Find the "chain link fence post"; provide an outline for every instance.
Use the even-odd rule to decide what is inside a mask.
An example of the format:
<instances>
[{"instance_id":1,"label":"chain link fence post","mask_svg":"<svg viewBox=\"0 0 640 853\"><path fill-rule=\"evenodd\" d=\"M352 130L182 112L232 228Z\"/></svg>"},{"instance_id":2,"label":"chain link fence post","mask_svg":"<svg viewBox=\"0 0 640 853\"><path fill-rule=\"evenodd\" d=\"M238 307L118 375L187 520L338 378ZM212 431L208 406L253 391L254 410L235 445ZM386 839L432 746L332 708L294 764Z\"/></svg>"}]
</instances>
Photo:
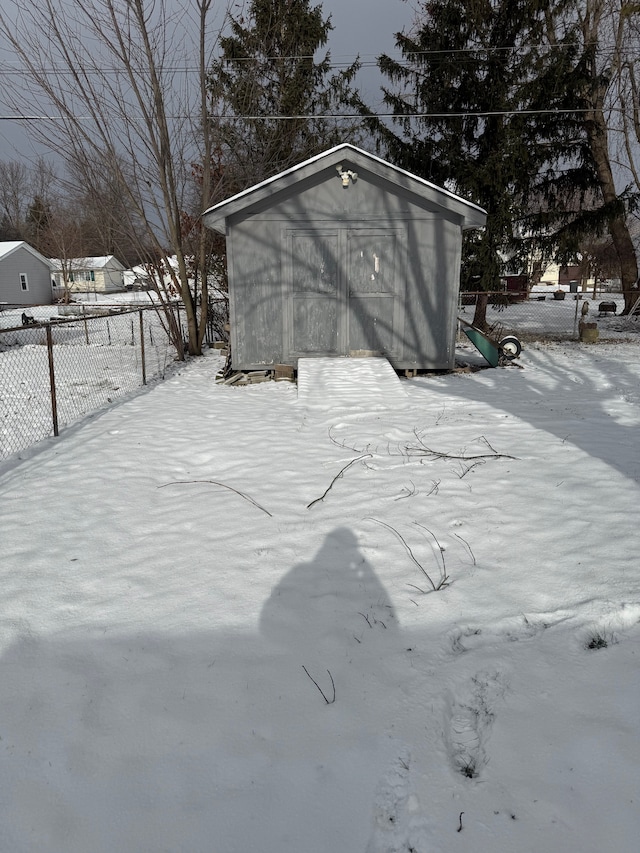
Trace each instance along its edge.
<instances>
[{"instance_id":1,"label":"chain link fence post","mask_svg":"<svg viewBox=\"0 0 640 853\"><path fill-rule=\"evenodd\" d=\"M45 323L49 371L52 418L54 436L59 436L56 390L52 335L51 328L51 323Z\"/></svg>"},{"instance_id":2,"label":"chain link fence post","mask_svg":"<svg viewBox=\"0 0 640 853\"><path fill-rule=\"evenodd\" d=\"M143 310L139 310L140 338L141 363L142 371L142 382L145 387L147 383L146 376L145 349L144 334Z\"/></svg>"}]
</instances>

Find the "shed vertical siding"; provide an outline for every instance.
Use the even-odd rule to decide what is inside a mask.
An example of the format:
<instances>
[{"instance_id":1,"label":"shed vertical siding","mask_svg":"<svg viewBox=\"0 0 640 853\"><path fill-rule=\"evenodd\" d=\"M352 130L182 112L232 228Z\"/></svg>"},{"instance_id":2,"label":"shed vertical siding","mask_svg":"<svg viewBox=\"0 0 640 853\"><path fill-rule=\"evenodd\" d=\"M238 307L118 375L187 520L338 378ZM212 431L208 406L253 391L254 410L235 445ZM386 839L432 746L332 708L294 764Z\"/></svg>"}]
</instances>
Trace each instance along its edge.
<instances>
[{"instance_id":1,"label":"shed vertical siding","mask_svg":"<svg viewBox=\"0 0 640 853\"><path fill-rule=\"evenodd\" d=\"M343 347L344 331L344 320L340 313L341 292L343 288L339 265L339 232L335 229L316 229L287 230L284 237L288 266L285 277L285 357L289 359L302 355L340 355Z\"/></svg>"},{"instance_id":2,"label":"shed vertical siding","mask_svg":"<svg viewBox=\"0 0 640 853\"><path fill-rule=\"evenodd\" d=\"M487 215L479 207L349 145L339 146L209 209L204 215L205 224L227 234L233 367L246 370L285 362L295 367L300 356L383 354L398 368L448 368L453 366L462 233L464 228L481 227ZM350 179L344 183L340 176L347 169Z\"/></svg>"},{"instance_id":3,"label":"shed vertical siding","mask_svg":"<svg viewBox=\"0 0 640 853\"><path fill-rule=\"evenodd\" d=\"M406 276L406 257L404 231L391 222L383 228L351 228L347 230L347 247L346 262L348 297L348 354L359 354L386 355L393 358L401 358L403 353L402 327L403 322L404 283Z\"/></svg>"},{"instance_id":4,"label":"shed vertical siding","mask_svg":"<svg viewBox=\"0 0 640 853\"><path fill-rule=\"evenodd\" d=\"M427 222L408 222L408 262L405 292L406 309L403 336L403 366L432 367L453 367L455 351L455 333L462 234L459 223L449 221L443 218L433 218Z\"/></svg>"},{"instance_id":5,"label":"shed vertical siding","mask_svg":"<svg viewBox=\"0 0 640 853\"><path fill-rule=\"evenodd\" d=\"M460 258L461 225L454 216L449 219L374 186L359 195L349 189L350 201L336 192L333 175L327 184L307 188L292 198L232 224L228 240L230 260L232 342L233 364L238 369L253 369L277 363L296 364L299 356L383 354L397 367L443 368L453 366L453 342Z\"/></svg>"},{"instance_id":6,"label":"shed vertical siding","mask_svg":"<svg viewBox=\"0 0 640 853\"><path fill-rule=\"evenodd\" d=\"M283 289L280 254L262 240L256 241L256 224L250 220L238 224L234 232L234 239L230 242L229 265L229 278L233 278L235 285L230 291L231 352L241 354L242 363L256 368L282 362L284 326L283 319Z\"/></svg>"}]
</instances>

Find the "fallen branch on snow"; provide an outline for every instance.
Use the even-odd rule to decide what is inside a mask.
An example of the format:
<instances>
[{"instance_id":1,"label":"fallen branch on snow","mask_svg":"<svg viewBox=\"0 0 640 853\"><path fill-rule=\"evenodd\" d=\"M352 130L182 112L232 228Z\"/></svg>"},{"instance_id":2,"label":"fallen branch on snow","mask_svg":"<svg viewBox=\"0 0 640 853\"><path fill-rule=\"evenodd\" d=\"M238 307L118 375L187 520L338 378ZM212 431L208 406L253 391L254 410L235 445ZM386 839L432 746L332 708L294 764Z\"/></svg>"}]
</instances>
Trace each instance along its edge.
<instances>
[{"instance_id":1,"label":"fallen branch on snow","mask_svg":"<svg viewBox=\"0 0 640 853\"><path fill-rule=\"evenodd\" d=\"M508 454L498 453L491 445L484 435L478 438L488 447L491 452L486 454L475 454L471 455L461 454L453 454L434 450L426 445L420 434L414 429L414 434L418 443L417 445L408 445L405 447L406 455L410 457L415 456L434 459L449 459L475 462L481 465L481 461L489 459L516 459L518 458ZM466 473L471 469L467 469Z\"/></svg>"},{"instance_id":2,"label":"fallen branch on snow","mask_svg":"<svg viewBox=\"0 0 640 853\"><path fill-rule=\"evenodd\" d=\"M338 479L342 478L343 474L355 463L365 458L370 458L373 454L367 453L352 460L339 471L338 473L333 479L323 494L323 495L307 504L307 510L317 503L323 501L326 496Z\"/></svg>"},{"instance_id":3,"label":"fallen branch on snow","mask_svg":"<svg viewBox=\"0 0 640 853\"><path fill-rule=\"evenodd\" d=\"M336 699L336 695L335 684L331 673L327 668L327 672L331 681L332 686L333 690L333 695L331 699L329 699L320 686L310 674L304 665L301 666L309 678L315 685L325 700L326 704L334 704Z\"/></svg>"},{"instance_id":4,"label":"fallen branch on snow","mask_svg":"<svg viewBox=\"0 0 640 853\"><path fill-rule=\"evenodd\" d=\"M158 488L180 484L186 484L203 483L215 485L229 490L233 492L249 502L257 508L266 513L269 517L273 517L271 513L259 504L252 498L248 495L222 482L210 480L188 480L184 481L176 481L169 483L162 484Z\"/></svg>"}]
</instances>

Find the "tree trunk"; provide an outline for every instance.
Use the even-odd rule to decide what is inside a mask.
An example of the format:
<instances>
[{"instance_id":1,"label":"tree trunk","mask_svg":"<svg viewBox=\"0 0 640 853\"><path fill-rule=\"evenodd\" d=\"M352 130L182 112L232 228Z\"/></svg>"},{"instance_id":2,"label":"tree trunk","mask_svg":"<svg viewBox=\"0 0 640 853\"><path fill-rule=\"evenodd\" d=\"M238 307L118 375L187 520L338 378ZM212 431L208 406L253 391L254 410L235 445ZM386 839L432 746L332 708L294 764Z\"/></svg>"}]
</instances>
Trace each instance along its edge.
<instances>
[{"instance_id":1,"label":"tree trunk","mask_svg":"<svg viewBox=\"0 0 640 853\"><path fill-rule=\"evenodd\" d=\"M623 31L622 12L614 29L616 33L614 39L615 47L610 67L605 69L599 68L593 46L600 45L599 34L605 24L608 11L607 0L587 0L582 15L582 31L588 66L590 70L590 83L583 95L588 108L585 118L585 127L604 203L611 210L607 223L619 264L622 289L625 304L624 313L628 313L632 306L634 298L634 290L638 277L638 269L635 251L628 229L626 207L619 199L611 166L608 124L605 109L607 94L613 78L620 73L620 53L621 35Z\"/></svg>"},{"instance_id":2,"label":"tree trunk","mask_svg":"<svg viewBox=\"0 0 640 853\"><path fill-rule=\"evenodd\" d=\"M608 219L608 227L619 263L623 294L625 303L624 312L628 313L636 296L633 289L639 276L634 246L627 225L625 212L622 208L619 212L611 214ZM602 193L605 204L615 207L619 204L609 156L607 128L602 110L596 107L588 117L586 122L588 135Z\"/></svg>"},{"instance_id":3,"label":"tree trunk","mask_svg":"<svg viewBox=\"0 0 640 853\"><path fill-rule=\"evenodd\" d=\"M477 294L473 323L473 325L478 329L483 330L487 328L486 314L488 303L489 294L485 291L484 291Z\"/></svg>"}]
</instances>

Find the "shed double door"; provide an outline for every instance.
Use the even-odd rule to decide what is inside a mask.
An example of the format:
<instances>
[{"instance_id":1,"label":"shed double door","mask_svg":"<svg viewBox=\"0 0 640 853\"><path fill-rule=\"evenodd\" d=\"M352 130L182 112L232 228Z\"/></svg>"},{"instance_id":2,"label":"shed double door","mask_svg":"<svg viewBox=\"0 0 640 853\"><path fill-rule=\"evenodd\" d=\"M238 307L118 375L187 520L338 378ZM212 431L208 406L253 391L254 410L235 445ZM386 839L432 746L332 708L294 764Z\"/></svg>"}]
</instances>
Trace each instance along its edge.
<instances>
[{"instance_id":1,"label":"shed double door","mask_svg":"<svg viewBox=\"0 0 640 853\"><path fill-rule=\"evenodd\" d=\"M285 325L289 358L314 355L320 356L377 355L398 356L402 317L402 305L400 285L402 260L400 231L384 228L319 228L315 229L290 229L286 235L287 275Z\"/></svg>"}]
</instances>

